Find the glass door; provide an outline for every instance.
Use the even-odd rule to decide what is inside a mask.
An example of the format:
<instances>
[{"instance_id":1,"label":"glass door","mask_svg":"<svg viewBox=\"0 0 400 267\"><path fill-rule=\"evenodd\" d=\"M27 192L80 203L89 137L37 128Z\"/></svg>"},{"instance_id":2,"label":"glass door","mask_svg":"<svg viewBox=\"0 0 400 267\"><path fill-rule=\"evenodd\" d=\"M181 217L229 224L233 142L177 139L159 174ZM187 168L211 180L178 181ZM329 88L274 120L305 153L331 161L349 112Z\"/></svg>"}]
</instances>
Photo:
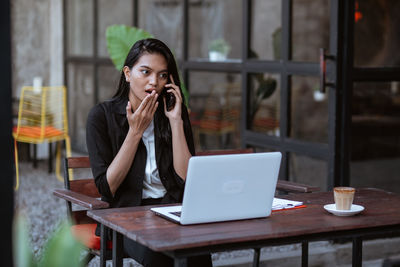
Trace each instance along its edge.
<instances>
[{"instance_id":1,"label":"glass door","mask_svg":"<svg viewBox=\"0 0 400 267\"><path fill-rule=\"evenodd\" d=\"M398 193L400 193L400 85L400 57L398 51L400 43L399 32L400 26L399 22L400 2L393 0L371 1L353 1L354 15L354 31L352 40L354 49L354 78L351 82L353 94L349 97L351 106L350 135L350 154L349 159L350 179L349 183L356 187L375 187Z\"/></svg>"},{"instance_id":2,"label":"glass door","mask_svg":"<svg viewBox=\"0 0 400 267\"><path fill-rule=\"evenodd\" d=\"M244 43L246 54L243 60L247 67L242 70L243 76L245 106L246 118L243 122L242 145L255 147L257 151L282 151L283 159L280 177L291 181L318 186L323 190L331 188L335 183L338 167L336 157L340 120L337 107L340 83L337 73L337 66L340 61L339 46L340 29L338 24L340 0L304 0L258 1L247 1L248 20L245 24L245 38L250 41Z\"/></svg>"}]
</instances>

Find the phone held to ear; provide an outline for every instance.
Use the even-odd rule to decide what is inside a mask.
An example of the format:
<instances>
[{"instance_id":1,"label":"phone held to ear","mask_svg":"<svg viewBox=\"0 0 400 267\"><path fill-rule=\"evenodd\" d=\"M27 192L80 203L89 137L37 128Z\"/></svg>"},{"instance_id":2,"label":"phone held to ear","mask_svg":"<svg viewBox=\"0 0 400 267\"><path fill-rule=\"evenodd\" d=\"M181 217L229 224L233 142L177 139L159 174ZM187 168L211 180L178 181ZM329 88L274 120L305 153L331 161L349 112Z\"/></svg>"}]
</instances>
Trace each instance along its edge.
<instances>
[{"instance_id":1,"label":"phone held to ear","mask_svg":"<svg viewBox=\"0 0 400 267\"><path fill-rule=\"evenodd\" d=\"M173 109L175 105L176 101L175 97L173 93L169 93L166 91L170 88L164 88L163 92L162 93L163 97L165 97L166 107L167 111L169 111Z\"/></svg>"}]
</instances>

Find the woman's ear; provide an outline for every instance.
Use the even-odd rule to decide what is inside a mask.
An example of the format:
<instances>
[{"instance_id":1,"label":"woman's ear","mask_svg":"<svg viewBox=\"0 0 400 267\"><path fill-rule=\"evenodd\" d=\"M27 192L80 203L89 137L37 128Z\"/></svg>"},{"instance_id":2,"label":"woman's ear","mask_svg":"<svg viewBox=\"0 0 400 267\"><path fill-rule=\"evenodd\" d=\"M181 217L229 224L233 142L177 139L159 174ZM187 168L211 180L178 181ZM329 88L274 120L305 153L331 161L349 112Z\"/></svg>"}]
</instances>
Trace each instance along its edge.
<instances>
[{"instance_id":1,"label":"woman's ear","mask_svg":"<svg viewBox=\"0 0 400 267\"><path fill-rule=\"evenodd\" d=\"M124 74L126 79L126 82L130 82L130 70L128 66L124 66L123 69Z\"/></svg>"}]
</instances>

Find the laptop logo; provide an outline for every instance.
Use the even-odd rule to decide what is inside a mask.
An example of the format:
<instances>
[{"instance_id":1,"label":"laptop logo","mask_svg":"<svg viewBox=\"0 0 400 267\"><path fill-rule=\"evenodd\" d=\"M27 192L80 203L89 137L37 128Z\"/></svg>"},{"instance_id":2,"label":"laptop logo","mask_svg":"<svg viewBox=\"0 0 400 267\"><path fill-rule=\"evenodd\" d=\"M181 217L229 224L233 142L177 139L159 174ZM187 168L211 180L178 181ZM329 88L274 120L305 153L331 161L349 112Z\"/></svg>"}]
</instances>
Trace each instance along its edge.
<instances>
[{"instance_id":1,"label":"laptop logo","mask_svg":"<svg viewBox=\"0 0 400 267\"><path fill-rule=\"evenodd\" d=\"M244 188L245 183L243 182L245 181L237 180L235 181L230 181L223 183L222 188L222 192L225 194L237 194L242 192Z\"/></svg>"}]
</instances>

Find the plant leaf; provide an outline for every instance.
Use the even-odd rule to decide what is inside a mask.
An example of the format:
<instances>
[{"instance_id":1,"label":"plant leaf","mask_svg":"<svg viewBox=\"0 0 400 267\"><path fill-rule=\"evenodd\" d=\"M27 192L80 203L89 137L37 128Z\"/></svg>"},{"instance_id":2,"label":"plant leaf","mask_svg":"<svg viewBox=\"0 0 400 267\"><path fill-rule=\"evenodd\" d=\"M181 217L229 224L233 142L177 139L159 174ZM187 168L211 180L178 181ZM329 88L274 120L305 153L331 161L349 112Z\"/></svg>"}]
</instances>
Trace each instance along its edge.
<instances>
[{"instance_id":1,"label":"plant leaf","mask_svg":"<svg viewBox=\"0 0 400 267\"><path fill-rule=\"evenodd\" d=\"M257 96L262 99L265 99L271 96L274 92L276 88L277 84L276 80L273 78L267 78L267 79L261 82L257 90Z\"/></svg>"},{"instance_id":2,"label":"plant leaf","mask_svg":"<svg viewBox=\"0 0 400 267\"><path fill-rule=\"evenodd\" d=\"M32 251L29 240L28 229L28 225L24 216L20 214L16 214L14 222L13 236L13 240L14 262L15 266L22 267L36 267L37 265L34 259Z\"/></svg>"},{"instance_id":3,"label":"plant leaf","mask_svg":"<svg viewBox=\"0 0 400 267\"><path fill-rule=\"evenodd\" d=\"M46 245L42 259L39 265L41 267L47 267L56 266L58 267L83 266L80 260L81 251L83 250L83 246L73 237L70 230L70 226L71 226L69 222L63 222L60 226L50 237Z\"/></svg>"},{"instance_id":4,"label":"plant leaf","mask_svg":"<svg viewBox=\"0 0 400 267\"><path fill-rule=\"evenodd\" d=\"M106 31L107 49L111 59L118 71L121 71L127 55L128 55L130 49L135 42L142 39L154 37L151 34L141 29L124 25L113 25L108 27Z\"/></svg>"}]
</instances>

